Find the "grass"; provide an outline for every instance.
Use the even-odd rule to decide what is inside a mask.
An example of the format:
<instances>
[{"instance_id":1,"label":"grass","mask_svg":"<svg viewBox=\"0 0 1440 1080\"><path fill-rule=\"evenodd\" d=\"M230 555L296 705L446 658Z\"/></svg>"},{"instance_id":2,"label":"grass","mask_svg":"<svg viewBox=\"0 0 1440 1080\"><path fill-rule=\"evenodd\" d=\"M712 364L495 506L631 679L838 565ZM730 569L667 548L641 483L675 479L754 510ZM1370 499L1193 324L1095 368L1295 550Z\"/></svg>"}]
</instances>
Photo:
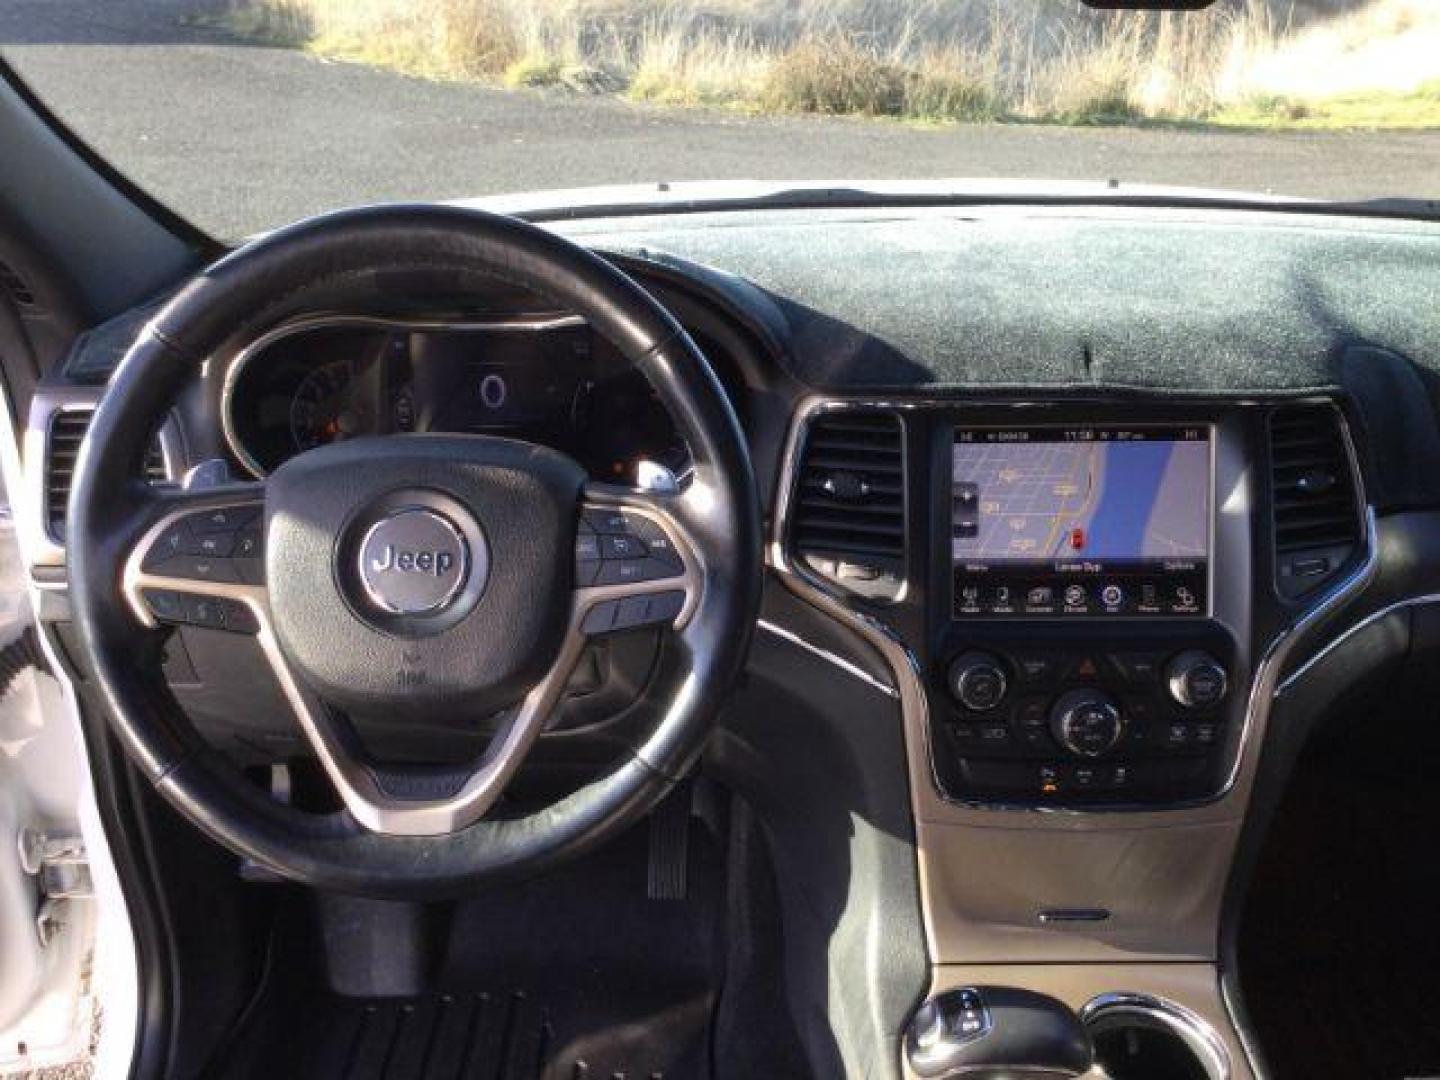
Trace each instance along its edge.
<instances>
[{"instance_id":1,"label":"grass","mask_svg":"<svg viewBox=\"0 0 1440 1080\"><path fill-rule=\"evenodd\" d=\"M1344 93L1311 100L1272 94L1262 95L1228 106L1212 115L1209 121L1222 126L1267 129L1332 130L1405 130L1440 129L1440 79L1409 93L1378 91Z\"/></svg>"},{"instance_id":2,"label":"grass","mask_svg":"<svg viewBox=\"0 0 1440 1080\"><path fill-rule=\"evenodd\" d=\"M1074 0L233 0L224 25L244 37L435 79L624 96L634 101L676 106L711 106L755 112L889 117L928 123L1015 121L1079 125L1177 121L1263 128L1440 127L1440 0L1224 0L1200 14L1090 11Z\"/></svg>"}]
</instances>

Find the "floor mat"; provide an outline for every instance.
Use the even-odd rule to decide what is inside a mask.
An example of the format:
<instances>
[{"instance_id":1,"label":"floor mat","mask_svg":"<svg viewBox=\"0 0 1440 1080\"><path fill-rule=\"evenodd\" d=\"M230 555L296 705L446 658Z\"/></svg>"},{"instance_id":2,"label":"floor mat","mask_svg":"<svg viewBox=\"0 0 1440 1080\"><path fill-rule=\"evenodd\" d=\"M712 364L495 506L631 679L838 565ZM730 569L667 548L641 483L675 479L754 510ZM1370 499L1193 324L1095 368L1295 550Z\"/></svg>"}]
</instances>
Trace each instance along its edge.
<instances>
[{"instance_id":1,"label":"floor mat","mask_svg":"<svg viewBox=\"0 0 1440 1080\"><path fill-rule=\"evenodd\" d=\"M643 826L612 842L601 853L531 881L488 891L454 904L428 983L434 991L413 997L343 996L307 972L323 969L323 962L301 961L306 939L317 940L313 929L294 919L278 949L277 973L215 1075L231 1078L373 1080L709 1080L713 1020L724 980L725 840L697 821L692 821L684 898L657 900L648 896L648 832Z\"/></svg>"}]
</instances>

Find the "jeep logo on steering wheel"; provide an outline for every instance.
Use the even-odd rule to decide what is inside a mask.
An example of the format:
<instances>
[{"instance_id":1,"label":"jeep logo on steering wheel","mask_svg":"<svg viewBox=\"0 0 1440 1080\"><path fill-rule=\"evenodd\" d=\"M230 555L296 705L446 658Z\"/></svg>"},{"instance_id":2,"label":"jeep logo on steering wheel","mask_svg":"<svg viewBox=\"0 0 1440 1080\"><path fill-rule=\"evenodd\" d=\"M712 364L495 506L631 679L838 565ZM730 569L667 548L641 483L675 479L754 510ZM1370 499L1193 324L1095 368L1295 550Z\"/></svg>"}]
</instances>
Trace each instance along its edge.
<instances>
[{"instance_id":1,"label":"jeep logo on steering wheel","mask_svg":"<svg viewBox=\"0 0 1440 1080\"><path fill-rule=\"evenodd\" d=\"M403 573L432 573L438 577L445 577L455 565L455 557L447 551L416 550L398 549L392 545L386 544L379 558L371 562L371 569L375 571L392 570Z\"/></svg>"},{"instance_id":2,"label":"jeep logo on steering wheel","mask_svg":"<svg viewBox=\"0 0 1440 1080\"><path fill-rule=\"evenodd\" d=\"M392 512L372 525L364 536L358 555L358 575L370 600L387 612L402 615L433 614L443 609L464 586L470 569L470 547L460 529L443 515L427 507L409 506Z\"/></svg>"}]
</instances>

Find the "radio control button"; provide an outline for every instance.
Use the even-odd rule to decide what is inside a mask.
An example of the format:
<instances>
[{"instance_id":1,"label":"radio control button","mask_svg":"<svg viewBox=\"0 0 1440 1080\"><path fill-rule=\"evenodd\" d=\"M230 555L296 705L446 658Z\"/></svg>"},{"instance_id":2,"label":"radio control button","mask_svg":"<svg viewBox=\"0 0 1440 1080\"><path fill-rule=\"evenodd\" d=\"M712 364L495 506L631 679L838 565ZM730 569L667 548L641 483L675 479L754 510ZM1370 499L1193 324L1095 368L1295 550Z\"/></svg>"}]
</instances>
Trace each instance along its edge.
<instances>
[{"instance_id":1,"label":"radio control button","mask_svg":"<svg viewBox=\"0 0 1440 1080\"><path fill-rule=\"evenodd\" d=\"M1018 725L1023 729L1043 728L1048 726L1048 712L1046 700L1040 698L1031 698L1020 703L1016 709L1015 718Z\"/></svg>"},{"instance_id":2,"label":"radio control button","mask_svg":"<svg viewBox=\"0 0 1440 1080\"><path fill-rule=\"evenodd\" d=\"M988 744L992 746L1005 746L1009 744L1011 739L1010 727L1004 723L987 723L979 726L978 731L979 740L983 744Z\"/></svg>"},{"instance_id":3,"label":"radio control button","mask_svg":"<svg viewBox=\"0 0 1440 1080\"><path fill-rule=\"evenodd\" d=\"M1188 724L1181 722L1170 722L1164 730L1164 745L1168 748L1175 749L1187 746L1191 740L1192 731Z\"/></svg>"},{"instance_id":4,"label":"radio control button","mask_svg":"<svg viewBox=\"0 0 1440 1080\"><path fill-rule=\"evenodd\" d=\"M1049 683L1053 678L1058 666L1055 657L1048 654L1022 653L1013 655L1017 676L1021 683L1033 685Z\"/></svg>"},{"instance_id":5,"label":"radio control button","mask_svg":"<svg viewBox=\"0 0 1440 1080\"><path fill-rule=\"evenodd\" d=\"M1080 681L1089 682L1098 679L1101 674L1101 664L1095 655L1087 654L1081 654L1072 658L1064 673L1064 681Z\"/></svg>"},{"instance_id":6,"label":"radio control button","mask_svg":"<svg viewBox=\"0 0 1440 1080\"><path fill-rule=\"evenodd\" d=\"M1107 658L1123 680L1137 684L1148 684L1156 680L1159 674L1160 666L1159 658L1153 654L1128 652L1112 654Z\"/></svg>"}]
</instances>

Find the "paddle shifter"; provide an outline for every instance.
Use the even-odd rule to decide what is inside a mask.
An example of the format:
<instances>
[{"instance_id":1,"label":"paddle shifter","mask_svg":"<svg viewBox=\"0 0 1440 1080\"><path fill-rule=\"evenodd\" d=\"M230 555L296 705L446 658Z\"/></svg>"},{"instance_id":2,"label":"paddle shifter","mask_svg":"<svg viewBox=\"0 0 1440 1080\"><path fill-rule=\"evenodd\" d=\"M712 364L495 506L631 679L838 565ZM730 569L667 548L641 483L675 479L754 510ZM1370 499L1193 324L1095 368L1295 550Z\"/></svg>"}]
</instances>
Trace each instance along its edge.
<instances>
[{"instance_id":1,"label":"paddle shifter","mask_svg":"<svg viewBox=\"0 0 1440 1080\"><path fill-rule=\"evenodd\" d=\"M913 1016L904 1041L911 1071L926 1080L964 1076L965 1080L1052 1080L1083 1075L1093 1064L1093 1049L1089 1035L1074 1011L1053 997L1018 988L985 986L954 989L928 999Z\"/></svg>"}]
</instances>

